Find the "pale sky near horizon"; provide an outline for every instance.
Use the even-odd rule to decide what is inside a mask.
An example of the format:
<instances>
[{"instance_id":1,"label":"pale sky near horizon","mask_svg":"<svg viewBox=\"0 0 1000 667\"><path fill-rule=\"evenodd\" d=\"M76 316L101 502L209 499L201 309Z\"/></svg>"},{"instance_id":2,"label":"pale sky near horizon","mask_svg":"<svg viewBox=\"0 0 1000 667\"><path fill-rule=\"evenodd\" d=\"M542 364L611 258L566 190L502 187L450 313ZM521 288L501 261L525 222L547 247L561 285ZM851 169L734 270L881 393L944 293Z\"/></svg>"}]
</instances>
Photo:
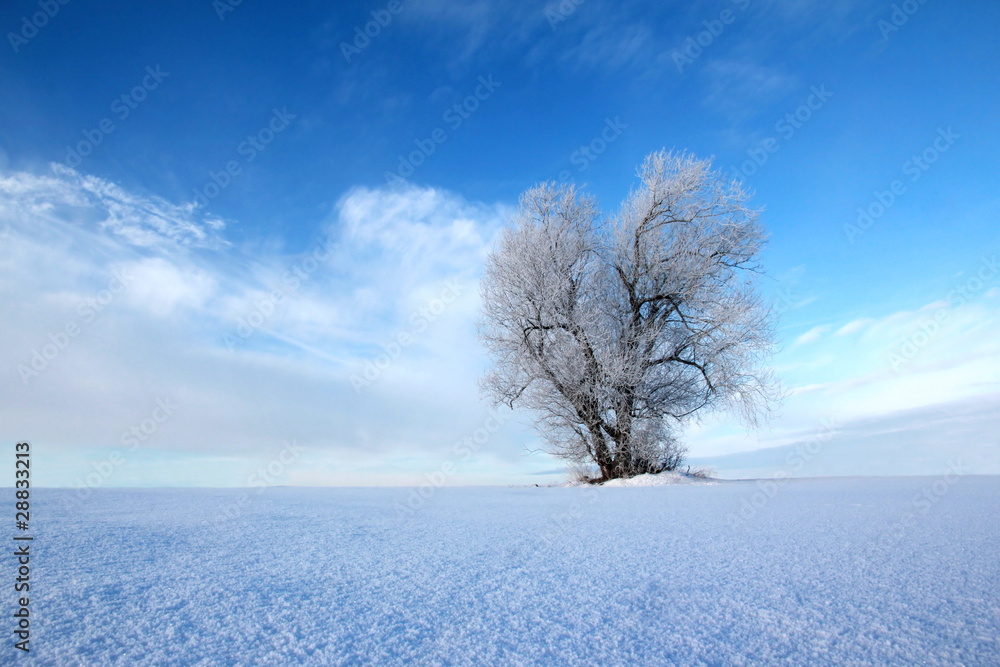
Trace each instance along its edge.
<instances>
[{"instance_id":1,"label":"pale sky near horizon","mask_svg":"<svg viewBox=\"0 0 1000 667\"><path fill-rule=\"evenodd\" d=\"M491 411L476 386L486 360L474 336L482 261L522 191L540 180L572 181L588 189L610 213L635 183L635 168L647 153L664 147L715 157L717 168L746 180L770 236L761 288L782 312L775 367L790 396L767 428L750 435L722 414L691 426L684 437L693 460L721 462L720 474L781 468L780 458L731 458L754 449L806 443L835 426L806 474L940 474L959 458L970 473L1000 474L1000 223L998 92L1000 7L996 3L772 1L514 3L423 0L288 8L203 0L156 7L133 3L58 3L50 17L34 2L16 1L0 7L0 304L0 439L34 443L34 484L47 486L182 486L418 484L448 468L448 484L521 484L559 481L563 464L543 454L525 412Z\"/></svg>"}]
</instances>

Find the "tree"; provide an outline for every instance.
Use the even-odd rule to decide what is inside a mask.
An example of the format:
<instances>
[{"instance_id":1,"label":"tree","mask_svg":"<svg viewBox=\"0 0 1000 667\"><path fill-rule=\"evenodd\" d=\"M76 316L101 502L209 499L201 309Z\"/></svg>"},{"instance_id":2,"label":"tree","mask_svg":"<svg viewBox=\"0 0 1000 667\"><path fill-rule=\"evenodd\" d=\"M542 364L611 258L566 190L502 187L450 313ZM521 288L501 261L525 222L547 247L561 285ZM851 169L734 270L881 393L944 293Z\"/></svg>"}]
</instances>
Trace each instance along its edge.
<instances>
[{"instance_id":1,"label":"tree","mask_svg":"<svg viewBox=\"0 0 1000 667\"><path fill-rule=\"evenodd\" d=\"M737 181L728 182L705 161L684 153L660 152L649 155L638 171L640 182L613 216L604 220L594 201L571 185L540 184L522 194L519 208L488 256L481 288L484 303L478 331L493 363L481 386L495 402L532 409L537 427L554 456L598 465L601 481L677 468L687 451L677 438L681 428L704 411L724 410L735 413L747 426L757 427L778 401L778 385L767 365L774 345L774 314L755 289L766 235L758 223L759 211L748 208L749 194Z\"/></svg>"}]
</instances>

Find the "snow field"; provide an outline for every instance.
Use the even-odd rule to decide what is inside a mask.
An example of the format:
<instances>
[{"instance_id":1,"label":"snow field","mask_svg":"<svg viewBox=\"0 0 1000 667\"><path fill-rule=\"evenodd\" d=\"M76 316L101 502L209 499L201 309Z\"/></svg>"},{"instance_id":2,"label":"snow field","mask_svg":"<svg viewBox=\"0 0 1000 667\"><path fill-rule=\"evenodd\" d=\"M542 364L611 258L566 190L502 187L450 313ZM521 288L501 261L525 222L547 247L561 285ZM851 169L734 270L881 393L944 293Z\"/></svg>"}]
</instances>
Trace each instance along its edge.
<instances>
[{"instance_id":1,"label":"snow field","mask_svg":"<svg viewBox=\"0 0 1000 667\"><path fill-rule=\"evenodd\" d=\"M66 503L73 491L41 490L33 492L32 662L39 664L673 664L710 665L809 664L933 664L997 665L1000 661L1000 521L1000 477L964 477L929 508L915 500L937 481L932 478L790 480L752 514L739 512L758 487L751 481L627 488L444 488L418 512L404 515L393 508L406 500L409 489L270 489L241 503L238 518L204 525L243 490L101 490L82 501Z\"/></svg>"}]
</instances>

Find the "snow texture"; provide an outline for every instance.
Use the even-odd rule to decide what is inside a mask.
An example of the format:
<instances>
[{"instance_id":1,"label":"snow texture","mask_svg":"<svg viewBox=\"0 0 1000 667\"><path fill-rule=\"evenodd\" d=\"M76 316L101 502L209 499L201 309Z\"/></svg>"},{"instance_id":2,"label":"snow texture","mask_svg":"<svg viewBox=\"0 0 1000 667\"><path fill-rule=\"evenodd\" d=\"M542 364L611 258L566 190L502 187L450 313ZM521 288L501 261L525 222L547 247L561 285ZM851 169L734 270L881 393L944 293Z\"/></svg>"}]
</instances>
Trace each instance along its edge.
<instances>
[{"instance_id":1,"label":"snow texture","mask_svg":"<svg viewBox=\"0 0 1000 667\"><path fill-rule=\"evenodd\" d=\"M32 496L32 650L28 662L50 665L99 664L448 664L913 665L1000 665L1000 520L1000 477L836 479L665 485L651 488L462 488L433 490L414 513L399 509L413 497L410 489L99 490L80 500L72 490L36 490ZM8 628L2 662L12 664L14 651ZM3 569L13 579L14 561L8 552Z\"/></svg>"}]
</instances>

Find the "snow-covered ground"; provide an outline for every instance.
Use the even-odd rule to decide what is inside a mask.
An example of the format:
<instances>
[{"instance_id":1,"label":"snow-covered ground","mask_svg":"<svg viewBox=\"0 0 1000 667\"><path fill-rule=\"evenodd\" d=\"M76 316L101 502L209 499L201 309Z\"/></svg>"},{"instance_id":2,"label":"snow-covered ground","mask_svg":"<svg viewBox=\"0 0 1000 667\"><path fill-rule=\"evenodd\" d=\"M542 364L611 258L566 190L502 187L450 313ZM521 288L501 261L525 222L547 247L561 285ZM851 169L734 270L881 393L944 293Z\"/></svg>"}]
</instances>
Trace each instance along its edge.
<instances>
[{"instance_id":1,"label":"snow-covered ground","mask_svg":"<svg viewBox=\"0 0 1000 667\"><path fill-rule=\"evenodd\" d=\"M1000 477L793 480L773 486L734 482L631 488L466 488L436 490L415 513L403 511L408 489L270 489L258 494L235 490L103 490L78 503L72 491L39 490L33 494L32 659L39 664L668 664L995 665L1000 663ZM8 631L3 663L14 654ZM13 564L8 553L3 568L12 580Z\"/></svg>"},{"instance_id":2,"label":"snow-covered ground","mask_svg":"<svg viewBox=\"0 0 1000 667\"><path fill-rule=\"evenodd\" d=\"M628 478L615 479L603 483L602 486L608 488L643 487L682 484L716 484L719 480L691 474L672 471L655 474L643 474ZM588 482L573 481L563 485L569 487L579 487L586 486Z\"/></svg>"}]
</instances>

